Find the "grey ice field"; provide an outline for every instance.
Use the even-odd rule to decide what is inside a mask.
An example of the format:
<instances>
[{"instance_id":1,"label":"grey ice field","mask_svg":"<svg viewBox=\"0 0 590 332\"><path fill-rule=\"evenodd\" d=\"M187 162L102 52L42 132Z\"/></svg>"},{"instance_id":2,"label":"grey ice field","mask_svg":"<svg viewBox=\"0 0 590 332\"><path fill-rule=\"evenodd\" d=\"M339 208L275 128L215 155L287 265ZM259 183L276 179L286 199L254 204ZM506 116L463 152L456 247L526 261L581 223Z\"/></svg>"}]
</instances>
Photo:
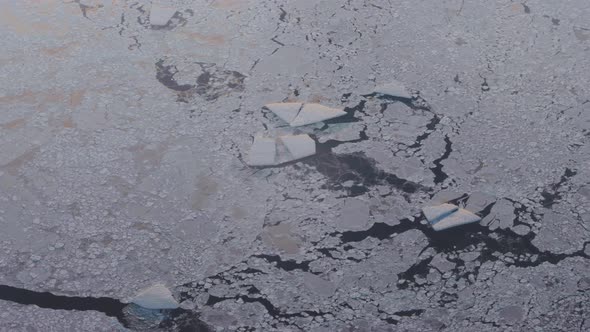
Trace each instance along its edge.
<instances>
[{"instance_id":1,"label":"grey ice field","mask_svg":"<svg viewBox=\"0 0 590 332\"><path fill-rule=\"evenodd\" d=\"M590 1L586 0L175 0L0 0L0 331L154 331L373 332L398 331L590 331ZM264 105L287 102L317 104L347 113L322 121L293 127ZM481 218L478 222L435 232L421 209L448 202ZM404 85L407 95L398 97L374 92L391 83ZM264 138L262 148L252 151L256 136Z\"/></svg>"}]
</instances>

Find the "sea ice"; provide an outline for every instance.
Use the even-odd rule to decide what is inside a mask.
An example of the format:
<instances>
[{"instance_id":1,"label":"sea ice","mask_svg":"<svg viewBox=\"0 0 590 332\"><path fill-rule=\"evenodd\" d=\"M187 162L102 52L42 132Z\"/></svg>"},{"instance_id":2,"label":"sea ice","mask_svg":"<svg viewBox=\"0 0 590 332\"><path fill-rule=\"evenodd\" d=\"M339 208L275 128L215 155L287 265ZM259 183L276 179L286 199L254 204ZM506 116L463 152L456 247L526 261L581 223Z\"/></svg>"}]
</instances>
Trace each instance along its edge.
<instances>
[{"instance_id":1,"label":"sea ice","mask_svg":"<svg viewBox=\"0 0 590 332\"><path fill-rule=\"evenodd\" d=\"M320 104L314 103L304 104L303 107L294 120L289 123L293 127L301 126L335 118L346 115L347 113L340 109L332 108Z\"/></svg>"},{"instance_id":2,"label":"sea ice","mask_svg":"<svg viewBox=\"0 0 590 332\"><path fill-rule=\"evenodd\" d=\"M374 92L379 94L408 99L413 98L406 88L401 82L396 81L392 81L385 84L379 85L375 87Z\"/></svg>"},{"instance_id":3,"label":"sea ice","mask_svg":"<svg viewBox=\"0 0 590 332\"><path fill-rule=\"evenodd\" d=\"M141 291L133 298L131 302L148 309L174 309L179 307L179 303L175 300L170 291L165 285L161 284L156 284L152 286Z\"/></svg>"},{"instance_id":4,"label":"sea ice","mask_svg":"<svg viewBox=\"0 0 590 332\"><path fill-rule=\"evenodd\" d=\"M305 134L300 135L288 135L279 137L280 141L285 145L292 158L291 157L289 161L300 159L316 154L316 149L315 142L309 135Z\"/></svg>"},{"instance_id":5,"label":"sea ice","mask_svg":"<svg viewBox=\"0 0 590 332\"><path fill-rule=\"evenodd\" d=\"M175 13L176 13L176 9L171 7L165 6L160 5L155 3L152 3L150 11L149 20L151 25L156 26L165 26Z\"/></svg>"},{"instance_id":6,"label":"sea ice","mask_svg":"<svg viewBox=\"0 0 590 332\"><path fill-rule=\"evenodd\" d=\"M441 219L458 210L458 207L452 204L445 203L440 205L426 207L422 209L423 213L429 222L433 224L441 220Z\"/></svg>"},{"instance_id":7,"label":"sea ice","mask_svg":"<svg viewBox=\"0 0 590 332\"><path fill-rule=\"evenodd\" d=\"M295 119L301 108L303 104L294 102L292 103L271 103L264 106L271 111L284 121L290 123Z\"/></svg>"},{"instance_id":8,"label":"sea ice","mask_svg":"<svg viewBox=\"0 0 590 332\"><path fill-rule=\"evenodd\" d=\"M276 140L273 138L267 138L260 136L256 136L253 143L248 156L247 164L250 166L271 166L276 164Z\"/></svg>"}]
</instances>

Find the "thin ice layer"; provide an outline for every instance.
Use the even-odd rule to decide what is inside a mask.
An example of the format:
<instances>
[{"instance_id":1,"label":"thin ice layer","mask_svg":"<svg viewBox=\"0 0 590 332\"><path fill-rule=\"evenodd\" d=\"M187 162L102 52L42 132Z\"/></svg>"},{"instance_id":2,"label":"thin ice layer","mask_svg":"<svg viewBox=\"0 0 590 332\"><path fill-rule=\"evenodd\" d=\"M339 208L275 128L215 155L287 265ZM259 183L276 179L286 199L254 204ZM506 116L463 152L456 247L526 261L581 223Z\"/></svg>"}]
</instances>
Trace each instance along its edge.
<instances>
[{"instance_id":1,"label":"thin ice layer","mask_svg":"<svg viewBox=\"0 0 590 332\"><path fill-rule=\"evenodd\" d=\"M478 222L482 219L471 212L464 209L459 209L444 218L431 226L436 231L442 230L467 224L472 223Z\"/></svg>"},{"instance_id":2,"label":"thin ice layer","mask_svg":"<svg viewBox=\"0 0 590 332\"><path fill-rule=\"evenodd\" d=\"M298 103L294 102L295 103L271 103L264 106L271 111L285 122L290 123L294 120L301 109L302 103Z\"/></svg>"},{"instance_id":3,"label":"thin ice layer","mask_svg":"<svg viewBox=\"0 0 590 332\"><path fill-rule=\"evenodd\" d=\"M253 143L249 153L248 158L247 164L251 166L270 166L276 164L276 140L273 138L265 138L260 136L256 136Z\"/></svg>"},{"instance_id":4,"label":"thin ice layer","mask_svg":"<svg viewBox=\"0 0 590 332\"><path fill-rule=\"evenodd\" d=\"M335 118L346 115L347 113L340 109L332 108L315 103L308 104L304 104L302 109L294 120L290 122L291 127L301 126Z\"/></svg>"},{"instance_id":5,"label":"thin ice layer","mask_svg":"<svg viewBox=\"0 0 590 332\"><path fill-rule=\"evenodd\" d=\"M148 309L174 309L179 307L179 303L175 300L170 291L165 285L161 284L157 284L141 291L133 298L131 302Z\"/></svg>"},{"instance_id":6,"label":"thin ice layer","mask_svg":"<svg viewBox=\"0 0 590 332\"><path fill-rule=\"evenodd\" d=\"M150 12L149 20L151 25L156 26L165 26L172 17L176 12L176 9L171 7L159 5L159 4L152 3L151 7Z\"/></svg>"},{"instance_id":7,"label":"thin ice layer","mask_svg":"<svg viewBox=\"0 0 590 332\"><path fill-rule=\"evenodd\" d=\"M446 216L458 210L458 207L455 205L446 203L439 205L426 207L422 209L424 215L428 221L432 224L436 223Z\"/></svg>"},{"instance_id":8,"label":"thin ice layer","mask_svg":"<svg viewBox=\"0 0 590 332\"><path fill-rule=\"evenodd\" d=\"M286 147L291 156L287 161L291 161L307 157L316 154L316 149L315 142L310 136L306 134L300 135L290 135L282 136L279 138Z\"/></svg>"},{"instance_id":9,"label":"thin ice layer","mask_svg":"<svg viewBox=\"0 0 590 332\"><path fill-rule=\"evenodd\" d=\"M406 88L401 82L395 81L391 81L391 82L377 86L374 90L375 93L396 97L402 98L411 99L411 95Z\"/></svg>"}]
</instances>

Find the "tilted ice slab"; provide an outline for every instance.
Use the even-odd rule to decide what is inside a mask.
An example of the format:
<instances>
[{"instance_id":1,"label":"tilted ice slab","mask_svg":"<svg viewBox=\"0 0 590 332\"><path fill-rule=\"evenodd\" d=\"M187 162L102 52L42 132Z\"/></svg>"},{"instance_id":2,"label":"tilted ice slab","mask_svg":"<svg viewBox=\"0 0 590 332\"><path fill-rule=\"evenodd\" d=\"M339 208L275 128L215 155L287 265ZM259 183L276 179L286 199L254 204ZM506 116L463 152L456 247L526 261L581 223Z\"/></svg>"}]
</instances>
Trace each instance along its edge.
<instances>
[{"instance_id":1,"label":"tilted ice slab","mask_svg":"<svg viewBox=\"0 0 590 332\"><path fill-rule=\"evenodd\" d=\"M482 219L471 212L464 209L460 209L455 212L451 214L434 224L432 226L435 231L438 231L467 224L472 223L478 222Z\"/></svg>"},{"instance_id":2,"label":"tilted ice slab","mask_svg":"<svg viewBox=\"0 0 590 332\"><path fill-rule=\"evenodd\" d=\"M429 222L433 224L439 221L450 214L458 210L458 208L456 205L450 204L445 203L440 205L426 207L422 209L423 213Z\"/></svg>"},{"instance_id":3,"label":"tilted ice slab","mask_svg":"<svg viewBox=\"0 0 590 332\"><path fill-rule=\"evenodd\" d=\"M269 166L276 165L276 139L272 138L267 138L260 136L256 136L254 140L248 156L247 164L251 166Z\"/></svg>"},{"instance_id":4,"label":"tilted ice slab","mask_svg":"<svg viewBox=\"0 0 590 332\"><path fill-rule=\"evenodd\" d=\"M374 93L408 99L413 98L406 88L401 82L396 81L392 81L385 84L379 85L374 89Z\"/></svg>"},{"instance_id":5,"label":"tilted ice slab","mask_svg":"<svg viewBox=\"0 0 590 332\"><path fill-rule=\"evenodd\" d=\"M279 137L280 141L285 145L288 151L291 155L291 159L287 161L291 161L301 159L316 154L316 149L315 142L309 135L305 134L299 135L288 135Z\"/></svg>"},{"instance_id":6,"label":"tilted ice slab","mask_svg":"<svg viewBox=\"0 0 590 332\"><path fill-rule=\"evenodd\" d=\"M293 127L301 126L335 118L346 115L347 113L340 109L332 108L316 103L302 104L304 103L273 103L265 105L266 108L270 110L283 120L288 123Z\"/></svg>"},{"instance_id":7,"label":"tilted ice slab","mask_svg":"<svg viewBox=\"0 0 590 332\"><path fill-rule=\"evenodd\" d=\"M161 4L152 3L150 11L149 20L151 25L156 26L165 26L172 17L176 12L176 9L171 7L165 6L159 5Z\"/></svg>"},{"instance_id":8,"label":"tilted ice slab","mask_svg":"<svg viewBox=\"0 0 590 332\"><path fill-rule=\"evenodd\" d=\"M145 308L150 309L174 309L179 307L179 303L175 300L170 291L165 285L161 284L156 284L139 292L131 301L133 303Z\"/></svg>"},{"instance_id":9,"label":"tilted ice slab","mask_svg":"<svg viewBox=\"0 0 590 332\"><path fill-rule=\"evenodd\" d=\"M469 211L458 207L452 204L443 204L435 206L427 207L422 210L425 216L431 224L432 228L436 231L438 231L471 223L479 222L481 218Z\"/></svg>"},{"instance_id":10,"label":"tilted ice slab","mask_svg":"<svg viewBox=\"0 0 590 332\"><path fill-rule=\"evenodd\" d=\"M346 115L347 113L340 109L332 108L315 103L305 104L297 116L290 124L293 127L301 126L335 118Z\"/></svg>"},{"instance_id":11,"label":"tilted ice slab","mask_svg":"<svg viewBox=\"0 0 590 332\"><path fill-rule=\"evenodd\" d=\"M285 122L290 123L296 118L302 107L303 103L292 102L294 103L271 103L264 106L270 110Z\"/></svg>"},{"instance_id":12,"label":"tilted ice slab","mask_svg":"<svg viewBox=\"0 0 590 332\"><path fill-rule=\"evenodd\" d=\"M278 138L265 138L260 136L256 136L248 156L247 163L250 166L273 166L300 159L316 154L315 141L307 134L300 135L285 135Z\"/></svg>"}]
</instances>

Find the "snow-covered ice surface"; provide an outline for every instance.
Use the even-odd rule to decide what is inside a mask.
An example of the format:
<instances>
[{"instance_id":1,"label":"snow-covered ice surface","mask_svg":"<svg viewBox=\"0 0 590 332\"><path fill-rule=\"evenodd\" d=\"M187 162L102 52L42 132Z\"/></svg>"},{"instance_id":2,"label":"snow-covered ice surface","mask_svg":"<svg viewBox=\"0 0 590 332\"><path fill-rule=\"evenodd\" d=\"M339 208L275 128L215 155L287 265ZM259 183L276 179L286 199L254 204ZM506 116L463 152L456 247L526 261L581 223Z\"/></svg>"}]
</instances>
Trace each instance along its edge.
<instances>
[{"instance_id":1,"label":"snow-covered ice surface","mask_svg":"<svg viewBox=\"0 0 590 332\"><path fill-rule=\"evenodd\" d=\"M176 9L171 7L163 6L157 3L152 2L150 9L150 14L149 19L151 26L165 26L176 12Z\"/></svg>"},{"instance_id":2,"label":"snow-covered ice surface","mask_svg":"<svg viewBox=\"0 0 590 332\"><path fill-rule=\"evenodd\" d=\"M0 288L0 331L113 331L120 330L149 331L310 331L590 331L590 35L590 3L585 0L554 1L462 0L435 1L337 0L313 1L259 0L165 1L176 12L164 26L154 27L149 22L151 0L0 1ZM245 162L255 134L263 132L266 137L307 134L316 141L316 155L279 167L254 169ZM262 106L278 102L317 103L344 110L347 115L294 129ZM448 202L479 215L481 222L435 232L421 214L421 208ZM181 308L151 312L125 302L141 290L160 281L168 286ZM401 81L414 97L405 101L368 94L378 83Z\"/></svg>"}]
</instances>

